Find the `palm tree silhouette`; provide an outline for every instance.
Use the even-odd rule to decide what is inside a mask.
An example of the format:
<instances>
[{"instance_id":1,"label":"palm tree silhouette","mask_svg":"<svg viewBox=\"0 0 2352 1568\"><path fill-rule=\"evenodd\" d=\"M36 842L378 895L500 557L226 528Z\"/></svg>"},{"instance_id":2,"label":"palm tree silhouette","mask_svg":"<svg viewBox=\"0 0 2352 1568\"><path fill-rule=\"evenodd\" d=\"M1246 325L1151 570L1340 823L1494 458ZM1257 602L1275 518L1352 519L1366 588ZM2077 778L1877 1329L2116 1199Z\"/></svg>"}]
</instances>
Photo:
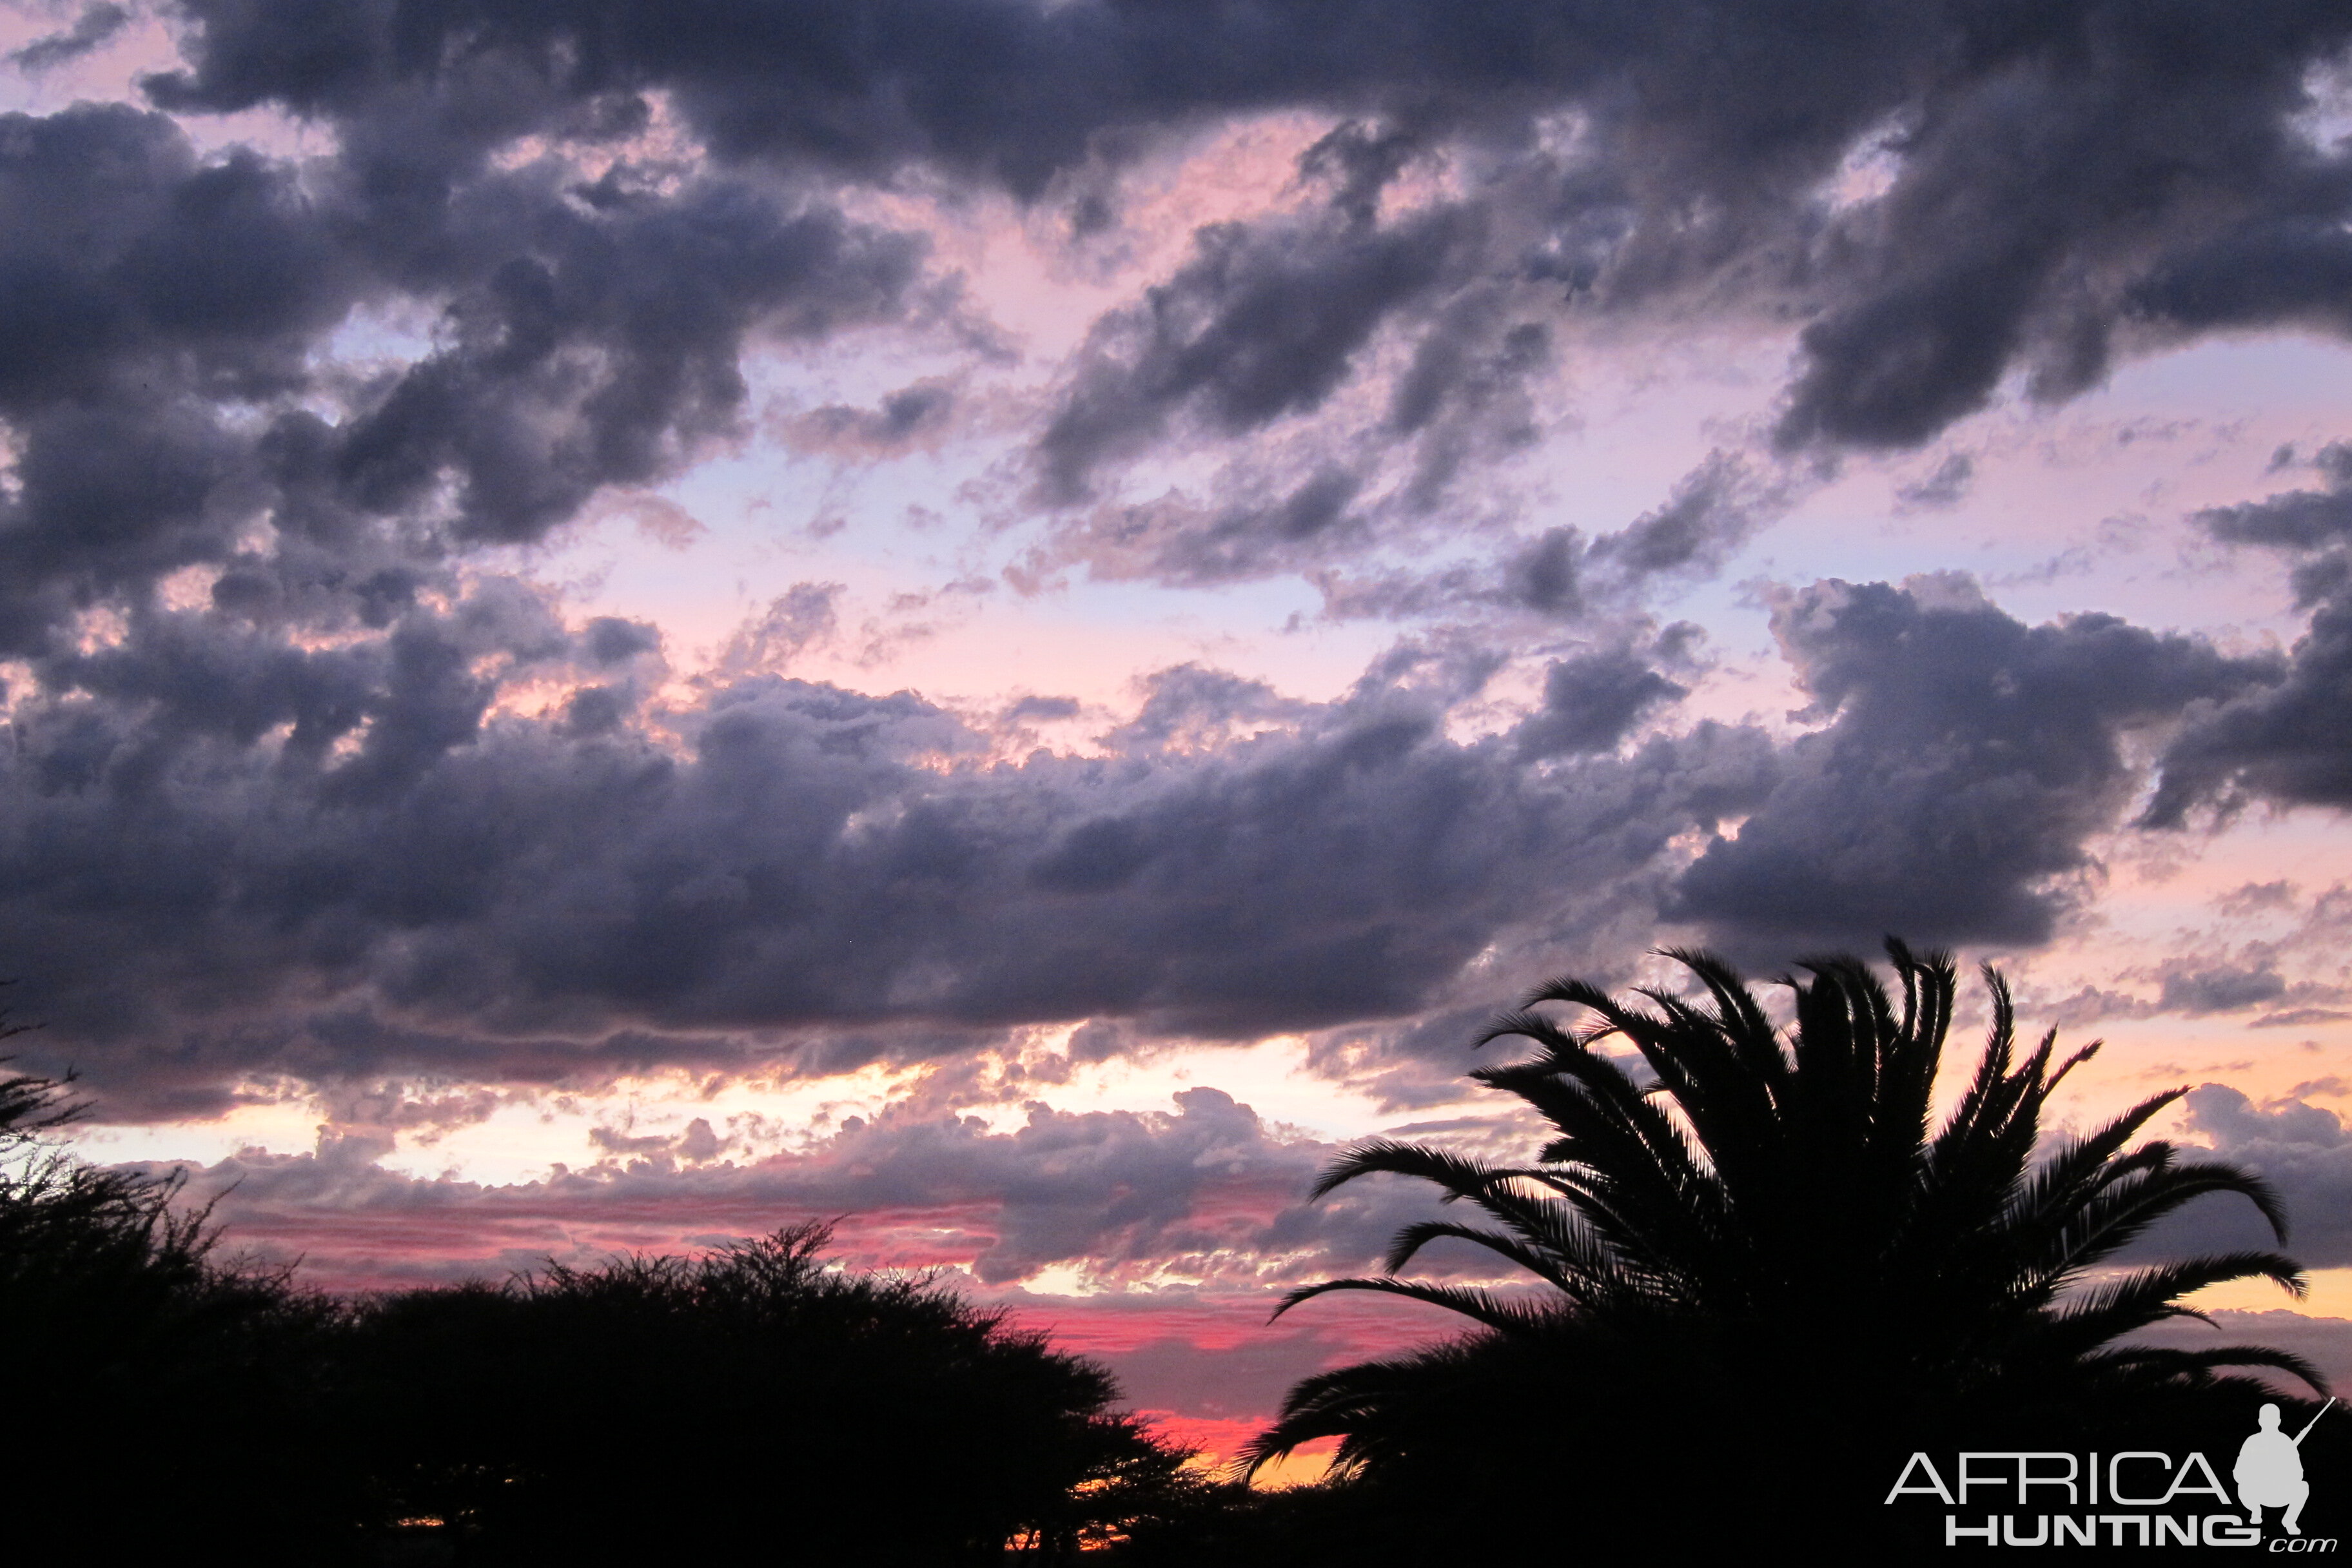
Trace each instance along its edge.
<instances>
[{"instance_id":1,"label":"palm tree silhouette","mask_svg":"<svg viewBox=\"0 0 2352 1568\"><path fill-rule=\"evenodd\" d=\"M2051 1093L2097 1044L2053 1063L2054 1032L2019 1059L2008 987L1989 967L1993 1026L1972 1080L1939 1129L1930 1103L1956 992L1951 961L1889 942L1900 1005L1863 962L1845 956L1806 963L1785 1037L1732 968L1706 952L1671 952L1705 990L1696 1000L1645 988L1646 1008L1572 979L1544 984L1478 1041L1522 1036L1540 1047L1533 1058L1470 1075L1527 1100L1557 1131L1532 1166L1500 1166L1432 1147L1377 1139L1355 1145L1320 1176L1314 1195L1382 1172L1427 1179L1490 1223L1425 1220L1398 1233L1381 1277L1336 1279L1290 1292L1276 1313L1335 1290L1383 1292L1449 1310L1477 1326L1459 1341L1305 1379L1246 1455L1254 1468L1315 1438L1339 1436L1338 1470L1360 1479L1410 1476L1466 1496L1505 1455L1526 1460L1556 1495L1580 1475L1597 1496L1675 1473L1769 1510L1792 1474L1773 1453L1852 1456L1880 1435L1906 1440L2031 1418L2034 1447L2060 1447L2053 1424L2077 1432L2226 1384L2216 1368L2266 1365L2319 1382L2300 1357L2250 1345L2190 1351L2116 1344L2118 1338L2169 1317L2199 1316L2178 1298L2216 1281L2264 1276L2300 1295L2298 1266L2273 1251L2239 1251L2107 1274L2109 1260L2158 1220L2206 1193L2236 1193L2253 1202L2283 1240L2284 1215L2262 1180L2228 1163L2182 1159L2163 1141L2126 1146L2185 1089L2151 1096L2085 1136L2061 1139L2035 1160ZM1542 1284L1533 1295L1396 1277L1426 1245L1444 1237L1475 1244ZM1580 1005L1597 1021L1574 1033L1531 1009L1546 1002ZM1599 1048L1613 1039L1629 1045L1648 1077Z\"/></svg>"}]
</instances>

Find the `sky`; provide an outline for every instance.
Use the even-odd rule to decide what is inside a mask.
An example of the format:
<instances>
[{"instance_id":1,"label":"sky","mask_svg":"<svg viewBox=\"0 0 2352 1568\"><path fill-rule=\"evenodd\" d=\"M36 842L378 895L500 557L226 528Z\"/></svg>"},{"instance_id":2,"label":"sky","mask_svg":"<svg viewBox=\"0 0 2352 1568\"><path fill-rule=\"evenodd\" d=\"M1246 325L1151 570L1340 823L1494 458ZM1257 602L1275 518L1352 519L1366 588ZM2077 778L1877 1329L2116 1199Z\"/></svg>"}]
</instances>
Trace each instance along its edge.
<instances>
[{"instance_id":1,"label":"sky","mask_svg":"<svg viewBox=\"0 0 2352 1568\"><path fill-rule=\"evenodd\" d=\"M1230 1453L1300 1375L1446 1331L1411 1303L1322 1299L1269 1326L1283 1290L1370 1268L1428 1194L1378 1180L1307 1199L1339 1148L1376 1132L1524 1158L1535 1132L1465 1077L1484 1020L1551 976L1671 985L1670 947L1711 947L1762 980L1895 934L2003 971L2029 1026L2108 1043L2061 1097L2070 1127L2184 1086L2161 1131L2262 1173L2282 1192L2312 1295L2218 1287L2221 1327L2352 1367L2352 10L2319 0L194 0L8 5L0 18L0 948L20 1069L78 1074L89 1158L181 1169L238 1248L330 1289L394 1289L833 1221L845 1262L931 1269L1106 1363L1173 1435ZM2181 1216L2162 1246L2253 1244L2252 1213L2219 1198ZM1954 1063L1970 1063L1985 992L1970 981Z\"/></svg>"}]
</instances>

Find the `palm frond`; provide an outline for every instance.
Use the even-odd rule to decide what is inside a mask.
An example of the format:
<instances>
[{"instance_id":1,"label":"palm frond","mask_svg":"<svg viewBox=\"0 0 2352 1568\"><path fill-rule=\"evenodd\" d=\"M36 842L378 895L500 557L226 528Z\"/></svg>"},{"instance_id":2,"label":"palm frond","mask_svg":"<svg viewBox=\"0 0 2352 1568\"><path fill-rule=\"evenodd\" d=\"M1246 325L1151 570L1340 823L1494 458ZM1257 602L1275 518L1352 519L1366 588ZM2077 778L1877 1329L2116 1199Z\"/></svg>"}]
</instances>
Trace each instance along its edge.
<instances>
[{"instance_id":1,"label":"palm frond","mask_svg":"<svg viewBox=\"0 0 2352 1568\"><path fill-rule=\"evenodd\" d=\"M1535 1054L1473 1071L1473 1081L1515 1096L1553 1129L1533 1163L1504 1164L1383 1138L1352 1145L1314 1184L1318 1198L1368 1173L1409 1175L1482 1211L1491 1225L1422 1219L1398 1232L1381 1278L1336 1279L1290 1291L1276 1315L1334 1290L1372 1291L1435 1305L1477 1324L1479 1335L1412 1356L1343 1368L1301 1382L1277 1424L1252 1448L1255 1465L1314 1436L1339 1436L1341 1468L1379 1468L1450 1437L1447 1389L1475 1385L1509 1405L1520 1373L1552 1387L1565 1365L1622 1390L1624 1368L1696 1364L1685 1385L1735 1404L1750 1383L1784 1390L1799 1370L1832 1390L1899 1385L1954 1411L1988 1400L2047 1398L2052 1391L2202 1390L2226 1367L2273 1368L2319 1383L2302 1357L2254 1346L2189 1351L2129 1343L2124 1336L2196 1312L2182 1298L2223 1280L2265 1277L2299 1292L2300 1268L2278 1252L2243 1251L2157 1264L2068 1293L2162 1218L2199 1197L2231 1193L2253 1202L2283 1239L2285 1217L2275 1193L2254 1173L2137 1138L2182 1091L2148 1096L2083 1136L2041 1146L2051 1096L2099 1049L2096 1042L2061 1055L2055 1031L2021 1049L2010 989L1988 966L1990 1025L1958 1100L1937 1124L1932 1100L1958 992L1951 957L1887 941L1894 986L1859 960L1834 954L1801 963L1785 1033L1729 964L1696 949L1669 952L1697 981L1696 992L1649 986L1622 999L1573 977L1550 981L1491 1022L1475 1044L1521 1037ZM1546 1294L1535 1301L1399 1276L1438 1239L1465 1240L1532 1277ZM1536 1010L1558 1004L1584 1011L1573 1025ZM1601 1048L1622 1039L1641 1064Z\"/></svg>"},{"instance_id":2,"label":"palm frond","mask_svg":"<svg viewBox=\"0 0 2352 1568\"><path fill-rule=\"evenodd\" d=\"M1438 1285L1384 1278L1358 1278L1329 1280L1287 1292L1271 1316L1276 1319L1307 1300L1336 1291L1360 1290L1393 1295L1448 1310L1504 1334L1539 1330L1553 1321L1557 1311L1542 1307L1506 1300L1481 1288Z\"/></svg>"}]
</instances>

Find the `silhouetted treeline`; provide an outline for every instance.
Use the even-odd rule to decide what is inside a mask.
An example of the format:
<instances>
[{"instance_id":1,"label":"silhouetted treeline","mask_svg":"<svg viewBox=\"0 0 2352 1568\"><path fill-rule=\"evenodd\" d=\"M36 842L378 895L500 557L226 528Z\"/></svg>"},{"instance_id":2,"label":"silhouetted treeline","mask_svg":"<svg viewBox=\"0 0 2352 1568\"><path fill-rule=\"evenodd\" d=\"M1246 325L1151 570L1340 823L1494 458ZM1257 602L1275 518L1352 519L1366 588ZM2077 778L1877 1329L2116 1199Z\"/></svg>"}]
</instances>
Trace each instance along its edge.
<instances>
[{"instance_id":1,"label":"silhouetted treeline","mask_svg":"<svg viewBox=\"0 0 2352 1568\"><path fill-rule=\"evenodd\" d=\"M2156 1220L2201 1195L2235 1194L2281 1223L2276 1198L2254 1173L2131 1139L2178 1094L2158 1094L2082 1136L2044 1142L2041 1116L2075 1057L2015 1049L2007 993L1993 975L1993 1026L1969 1089L1938 1127L1930 1100L1955 989L1949 961L1890 944L1900 997L1853 959L1817 961L1785 1032L1719 960L1688 954L1712 1005L1651 990L1652 1015L1568 981L1535 999L1580 1003L1634 1042L1654 1082L1533 1012L1505 1015L1491 1033L1534 1038L1542 1054L1475 1075L1528 1100L1559 1133L1530 1165L1494 1166L1446 1151L1372 1139L1345 1154L1321 1188L1380 1172L1425 1177L1490 1224L1426 1219L1401 1234L1383 1274L1294 1291L1370 1290L1450 1307L1474 1326L1460 1337L1302 1381L1258 1455L1339 1437L1339 1478L1276 1494L1204 1476L1116 1405L1110 1375L928 1279L845 1271L825 1263L826 1226L804 1224L697 1258L635 1258L478 1284L340 1301L218 1257L204 1215L176 1206L173 1182L79 1164L37 1137L70 1117L58 1083L0 1080L0 1368L19 1440L0 1496L1 1541L98 1563L586 1564L688 1561L920 1566L1088 1561L1136 1568L1382 1568L1382 1564L1717 1562L1783 1542L1891 1563L1942 1549L1943 1510L1885 1505L1910 1452L2205 1453L2222 1477L2267 1400L2298 1430L2317 1408L2235 1373L2261 1367L2321 1380L2299 1357L2254 1345L2155 1349L2129 1336L2188 1311L2179 1298L2219 1279L2302 1277L2283 1255L2245 1251L2126 1269L2116 1255ZM1399 1277L1423 1244L1475 1242L1549 1285L1549 1300ZM2352 1415L2314 1427L2301 1452L2309 1476L2338 1476L2352 1458ZM2330 1528L2338 1500L2315 1496L2312 1524Z\"/></svg>"},{"instance_id":2,"label":"silhouetted treeline","mask_svg":"<svg viewBox=\"0 0 2352 1568\"><path fill-rule=\"evenodd\" d=\"M375 1521L427 1516L459 1522L483 1560L503 1562L658 1561L686 1544L718 1562L773 1555L782 1538L812 1563L994 1563L1013 1539L1035 1542L1044 1556L1072 1551L1167 1482L1179 1458L1110 1409L1117 1390L1107 1373L920 1279L839 1273L823 1264L825 1226L807 1224L698 1258L631 1258L586 1270L554 1268L506 1284L408 1292L354 1310L340 1350L344 1397L368 1419L353 1435Z\"/></svg>"},{"instance_id":3,"label":"silhouetted treeline","mask_svg":"<svg viewBox=\"0 0 2352 1568\"><path fill-rule=\"evenodd\" d=\"M0 1085L0 1388L5 1388L11 1441L0 1505L7 1546L86 1552L79 1560L164 1561L199 1540L231 1539L268 1545L331 1539L339 1524L336 1467L326 1436L331 1343L344 1319L333 1303L293 1289L283 1273L221 1263L203 1213L175 1207L176 1183L90 1166L42 1145L33 1135L71 1118L53 1081L20 1077Z\"/></svg>"},{"instance_id":4,"label":"silhouetted treeline","mask_svg":"<svg viewBox=\"0 0 2352 1568\"><path fill-rule=\"evenodd\" d=\"M222 1260L204 1214L182 1207L173 1182L83 1164L26 1136L57 1118L58 1085L19 1078L0 1090L0 1348L15 1439L0 1510L8 1546L92 1562L562 1564L694 1560L913 1565L1072 1561L1140 1527L1162 1543L1198 1529L1245 1495L1183 1468L1187 1455L1119 1413L1110 1375L928 1279L843 1271L824 1262L827 1227L805 1224L698 1258L625 1258L591 1269L553 1267L510 1280L343 1301L296 1287L287 1274Z\"/></svg>"}]
</instances>

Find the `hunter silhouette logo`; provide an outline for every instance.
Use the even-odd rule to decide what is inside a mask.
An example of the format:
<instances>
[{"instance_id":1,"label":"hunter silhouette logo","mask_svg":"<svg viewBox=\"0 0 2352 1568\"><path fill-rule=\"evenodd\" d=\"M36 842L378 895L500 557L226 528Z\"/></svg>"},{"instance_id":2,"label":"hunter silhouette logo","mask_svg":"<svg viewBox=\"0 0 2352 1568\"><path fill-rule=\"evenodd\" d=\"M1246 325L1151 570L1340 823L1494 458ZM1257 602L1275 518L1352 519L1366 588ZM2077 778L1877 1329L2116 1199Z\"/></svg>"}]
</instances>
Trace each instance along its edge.
<instances>
[{"instance_id":1,"label":"hunter silhouette logo","mask_svg":"<svg viewBox=\"0 0 2352 1568\"><path fill-rule=\"evenodd\" d=\"M2285 1510L2279 1521L2289 1536L2301 1536L2298 1521L2310 1491L2303 1471L2300 1445L2318 1420L2336 1402L2334 1397L2291 1439L2280 1428L2280 1408L2273 1403L2260 1406L2259 1429L2243 1442L2233 1472L2242 1505L2246 1508L2249 1524L2260 1527L2263 1508L2279 1507Z\"/></svg>"},{"instance_id":2,"label":"hunter silhouette logo","mask_svg":"<svg viewBox=\"0 0 2352 1568\"><path fill-rule=\"evenodd\" d=\"M2337 1400L2332 1397L2295 1434L2282 1430L2280 1406L2264 1403L2258 1411L2258 1428L2242 1442L2231 1472L2240 1513L2213 1511L2232 1500L2211 1462L2200 1452L2179 1456L2149 1450L2079 1454L2062 1451L1962 1451L1939 1466L1927 1452L1913 1453L1884 1501L1932 1497L1944 1505L1942 1544L2267 1547L2269 1553L2333 1553L2336 1539L2305 1537L2299 1521L2312 1491L2303 1464L2302 1442ZM2277 1509L2276 1533L2264 1543L2264 1510ZM1998 1499L2015 1511L1968 1512Z\"/></svg>"}]
</instances>

